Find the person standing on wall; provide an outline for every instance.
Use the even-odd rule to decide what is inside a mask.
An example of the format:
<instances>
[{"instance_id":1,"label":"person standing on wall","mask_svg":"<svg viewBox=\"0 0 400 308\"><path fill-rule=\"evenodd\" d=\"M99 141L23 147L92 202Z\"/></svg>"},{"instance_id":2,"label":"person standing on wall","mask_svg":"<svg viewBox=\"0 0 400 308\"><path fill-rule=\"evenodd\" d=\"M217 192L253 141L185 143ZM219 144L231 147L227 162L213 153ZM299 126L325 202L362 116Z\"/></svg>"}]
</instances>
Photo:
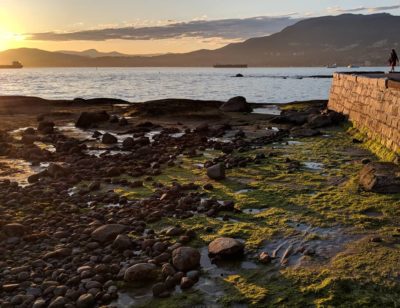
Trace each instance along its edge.
<instances>
[{"instance_id":1,"label":"person standing on wall","mask_svg":"<svg viewBox=\"0 0 400 308\"><path fill-rule=\"evenodd\" d=\"M399 59L395 50L393 49L392 48L391 54L389 60L389 64L391 67L390 73L391 72L395 72L395 67L399 61Z\"/></svg>"}]
</instances>

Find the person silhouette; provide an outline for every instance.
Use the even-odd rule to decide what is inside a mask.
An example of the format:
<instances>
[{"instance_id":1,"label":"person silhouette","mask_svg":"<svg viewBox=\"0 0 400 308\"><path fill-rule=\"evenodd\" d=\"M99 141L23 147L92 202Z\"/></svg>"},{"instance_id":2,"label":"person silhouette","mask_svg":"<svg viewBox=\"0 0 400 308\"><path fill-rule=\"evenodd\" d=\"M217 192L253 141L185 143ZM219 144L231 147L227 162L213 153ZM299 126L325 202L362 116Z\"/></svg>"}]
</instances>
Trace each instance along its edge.
<instances>
[{"instance_id":1,"label":"person silhouette","mask_svg":"<svg viewBox=\"0 0 400 308\"><path fill-rule=\"evenodd\" d=\"M389 64L391 67L390 73L391 72L395 72L395 67L399 61L399 59L395 50L393 49L392 49L389 60Z\"/></svg>"}]
</instances>

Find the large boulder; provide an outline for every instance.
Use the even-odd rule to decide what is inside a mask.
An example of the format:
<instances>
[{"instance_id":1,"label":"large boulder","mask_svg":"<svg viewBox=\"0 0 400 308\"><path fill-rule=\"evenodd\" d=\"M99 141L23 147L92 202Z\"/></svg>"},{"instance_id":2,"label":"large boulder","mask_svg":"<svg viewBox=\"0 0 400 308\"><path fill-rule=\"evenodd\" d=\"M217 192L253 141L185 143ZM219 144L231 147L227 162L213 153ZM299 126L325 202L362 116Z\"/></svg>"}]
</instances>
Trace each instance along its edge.
<instances>
[{"instance_id":1,"label":"large boulder","mask_svg":"<svg viewBox=\"0 0 400 308\"><path fill-rule=\"evenodd\" d=\"M389 194L394 193L400 193L400 166L393 163L383 162L373 162L364 166L360 173L359 181L360 185L364 190L379 193L385 193Z\"/></svg>"},{"instance_id":2,"label":"large boulder","mask_svg":"<svg viewBox=\"0 0 400 308\"><path fill-rule=\"evenodd\" d=\"M226 112L251 112L252 110L251 106L247 103L246 98L245 98L241 96L237 96L228 100L228 101L221 105L220 110Z\"/></svg>"},{"instance_id":3,"label":"large boulder","mask_svg":"<svg viewBox=\"0 0 400 308\"><path fill-rule=\"evenodd\" d=\"M225 174L225 168L224 164L220 163L218 163L207 168L207 176L212 179L217 180L221 180L225 179L226 175Z\"/></svg>"},{"instance_id":4,"label":"large boulder","mask_svg":"<svg viewBox=\"0 0 400 308\"><path fill-rule=\"evenodd\" d=\"M175 268L179 270L180 271L189 271L198 267L200 263L200 254L198 250L194 248L188 247L180 247L172 251L172 262Z\"/></svg>"},{"instance_id":5,"label":"large boulder","mask_svg":"<svg viewBox=\"0 0 400 308\"><path fill-rule=\"evenodd\" d=\"M244 244L237 240L232 238L225 237L221 237L216 239L209 244L208 248L209 254L211 257L215 257L228 258L235 257L243 255L244 251Z\"/></svg>"},{"instance_id":6,"label":"large boulder","mask_svg":"<svg viewBox=\"0 0 400 308\"><path fill-rule=\"evenodd\" d=\"M110 115L105 111L98 111L96 112L82 112L79 117L75 124L76 127L83 128L89 128L94 126L99 123L107 121L110 119Z\"/></svg>"},{"instance_id":7,"label":"large boulder","mask_svg":"<svg viewBox=\"0 0 400 308\"><path fill-rule=\"evenodd\" d=\"M139 263L130 267L125 271L124 276L124 280L127 282L139 282L155 280L158 275L157 266L151 263Z\"/></svg>"},{"instance_id":8,"label":"large boulder","mask_svg":"<svg viewBox=\"0 0 400 308\"><path fill-rule=\"evenodd\" d=\"M117 236L121 234L126 230L126 226L125 225L117 224L106 224L108 225L103 225L94 230L91 234L92 239L97 240L95 241L102 242L113 241Z\"/></svg>"}]
</instances>

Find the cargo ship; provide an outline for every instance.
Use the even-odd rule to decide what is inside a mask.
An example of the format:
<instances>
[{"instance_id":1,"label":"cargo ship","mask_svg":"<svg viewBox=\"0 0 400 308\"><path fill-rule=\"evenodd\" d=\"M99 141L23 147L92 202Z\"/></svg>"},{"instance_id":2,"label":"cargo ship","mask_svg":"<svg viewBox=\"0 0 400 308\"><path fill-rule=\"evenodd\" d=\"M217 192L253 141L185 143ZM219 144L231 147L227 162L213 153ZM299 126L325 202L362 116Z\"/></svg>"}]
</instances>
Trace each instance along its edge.
<instances>
[{"instance_id":1,"label":"cargo ship","mask_svg":"<svg viewBox=\"0 0 400 308\"><path fill-rule=\"evenodd\" d=\"M23 66L20 62L16 61L13 61L11 65L0 65L0 69L18 69L23 68Z\"/></svg>"},{"instance_id":2,"label":"cargo ship","mask_svg":"<svg viewBox=\"0 0 400 308\"><path fill-rule=\"evenodd\" d=\"M216 68L246 68L249 66L246 64L217 64L212 67Z\"/></svg>"}]
</instances>

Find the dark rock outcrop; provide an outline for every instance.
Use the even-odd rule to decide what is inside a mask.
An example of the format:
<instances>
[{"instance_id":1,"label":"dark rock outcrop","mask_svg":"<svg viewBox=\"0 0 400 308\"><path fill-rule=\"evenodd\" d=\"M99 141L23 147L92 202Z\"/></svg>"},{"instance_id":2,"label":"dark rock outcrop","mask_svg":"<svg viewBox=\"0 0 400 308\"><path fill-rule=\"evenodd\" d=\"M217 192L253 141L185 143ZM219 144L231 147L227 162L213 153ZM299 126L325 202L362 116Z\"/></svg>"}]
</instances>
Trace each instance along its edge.
<instances>
[{"instance_id":1,"label":"dark rock outcrop","mask_svg":"<svg viewBox=\"0 0 400 308\"><path fill-rule=\"evenodd\" d=\"M100 111L96 112L82 112L79 117L75 124L76 127L83 128L88 128L92 127L97 124L103 122L108 121L110 118L109 114L105 111Z\"/></svg>"},{"instance_id":2,"label":"dark rock outcrop","mask_svg":"<svg viewBox=\"0 0 400 308\"><path fill-rule=\"evenodd\" d=\"M251 112L252 110L251 106L247 103L246 98L245 98L241 96L240 96L235 97L230 99L220 107L220 110L226 112Z\"/></svg>"}]
</instances>

